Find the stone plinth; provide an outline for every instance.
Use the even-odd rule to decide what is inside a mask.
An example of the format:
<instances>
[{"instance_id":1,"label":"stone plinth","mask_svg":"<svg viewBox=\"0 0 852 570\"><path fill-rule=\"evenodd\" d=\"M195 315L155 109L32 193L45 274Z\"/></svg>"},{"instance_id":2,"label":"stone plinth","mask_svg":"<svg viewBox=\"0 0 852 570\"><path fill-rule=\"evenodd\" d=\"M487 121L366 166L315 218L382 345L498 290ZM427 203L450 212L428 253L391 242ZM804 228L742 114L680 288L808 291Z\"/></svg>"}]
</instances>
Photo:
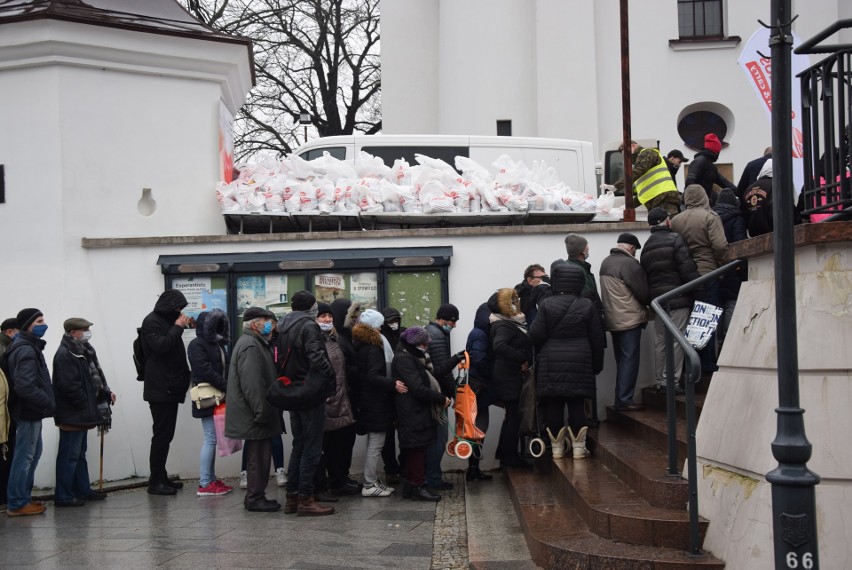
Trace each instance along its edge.
<instances>
[{"instance_id":1,"label":"stone plinth","mask_svg":"<svg viewBox=\"0 0 852 570\"><path fill-rule=\"evenodd\" d=\"M770 234L735 244L733 256L749 259L749 279L743 286L719 362L720 369L712 379L697 431L699 505L700 515L710 520L704 547L727 562L728 568L768 568L774 565L771 489L764 475L777 466L770 447L776 433L778 397L774 260ZM799 385L807 437L814 447L808 467L823 478L816 489L819 554L822 568L844 568L852 558L852 525L844 515L852 511L852 446L848 445L852 427L852 392L850 382L852 359L852 223L826 223L796 227L796 321L798 329Z\"/></svg>"}]
</instances>

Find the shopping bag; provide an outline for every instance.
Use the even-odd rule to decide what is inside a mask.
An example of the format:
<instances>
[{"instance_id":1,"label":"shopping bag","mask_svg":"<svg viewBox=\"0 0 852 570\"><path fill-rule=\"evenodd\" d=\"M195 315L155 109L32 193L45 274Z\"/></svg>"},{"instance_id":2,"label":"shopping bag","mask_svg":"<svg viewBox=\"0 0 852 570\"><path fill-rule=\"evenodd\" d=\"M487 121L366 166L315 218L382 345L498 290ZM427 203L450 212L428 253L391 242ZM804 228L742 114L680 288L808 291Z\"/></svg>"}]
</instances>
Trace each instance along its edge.
<instances>
[{"instance_id":1,"label":"shopping bag","mask_svg":"<svg viewBox=\"0 0 852 570\"><path fill-rule=\"evenodd\" d=\"M216 435L218 456L222 457L230 455L243 449L243 441L225 436L225 424L226 404L222 403L214 408L214 424Z\"/></svg>"},{"instance_id":2,"label":"shopping bag","mask_svg":"<svg viewBox=\"0 0 852 570\"><path fill-rule=\"evenodd\" d=\"M723 308L705 302L695 301L687 326L685 336L692 346L697 350L703 349L708 343L711 337L718 325L720 316L723 312Z\"/></svg>"},{"instance_id":3,"label":"shopping bag","mask_svg":"<svg viewBox=\"0 0 852 570\"><path fill-rule=\"evenodd\" d=\"M520 419L519 434L524 435L538 434L539 430L537 415L537 405L538 405L536 393L534 366L530 366L526 373L522 373L523 379L519 403L519 411Z\"/></svg>"}]
</instances>

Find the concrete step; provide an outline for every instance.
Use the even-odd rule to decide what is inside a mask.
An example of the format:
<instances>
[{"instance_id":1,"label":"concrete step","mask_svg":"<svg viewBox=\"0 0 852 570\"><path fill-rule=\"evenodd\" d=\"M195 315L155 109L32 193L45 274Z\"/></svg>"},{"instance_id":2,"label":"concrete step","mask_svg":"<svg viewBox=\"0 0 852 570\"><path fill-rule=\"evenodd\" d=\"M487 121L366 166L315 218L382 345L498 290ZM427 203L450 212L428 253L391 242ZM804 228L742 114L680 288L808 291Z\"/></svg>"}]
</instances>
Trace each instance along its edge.
<instances>
[{"instance_id":1,"label":"concrete step","mask_svg":"<svg viewBox=\"0 0 852 570\"><path fill-rule=\"evenodd\" d=\"M593 533L601 537L632 544L672 548L689 549L689 531L688 514L684 508L668 509L651 505L638 493L606 467L603 462L593 456L584 460L566 459L539 461L542 475L546 476L551 486L564 503L569 504L578 512ZM700 525L702 540L707 521L701 520Z\"/></svg>"},{"instance_id":2,"label":"concrete step","mask_svg":"<svg viewBox=\"0 0 852 570\"><path fill-rule=\"evenodd\" d=\"M523 470L507 470L511 496L522 526L533 561L545 568L570 568L577 569L600 568L613 568L632 570L664 569L668 570L711 569L724 569L724 562L708 555L693 557L681 549L616 542L594 532L575 508L561 499L555 488L549 485L540 474ZM575 463L592 463L592 458Z\"/></svg>"},{"instance_id":3,"label":"concrete step","mask_svg":"<svg viewBox=\"0 0 852 570\"><path fill-rule=\"evenodd\" d=\"M611 406L607 408L607 421L616 426L640 440L650 444L656 449L666 451L668 447L668 427L665 412L654 408L648 408L638 411L618 411ZM686 457L686 421L678 420L676 426L678 461L682 462Z\"/></svg>"},{"instance_id":4,"label":"concrete step","mask_svg":"<svg viewBox=\"0 0 852 570\"><path fill-rule=\"evenodd\" d=\"M658 392L655 388L649 387L642 390L642 402L649 408L666 412L666 392ZM686 395L676 395L675 400L676 413L679 420L685 421L686 415ZM695 400L696 418L699 418L701 413L706 396L706 393L695 393Z\"/></svg>"},{"instance_id":5,"label":"concrete step","mask_svg":"<svg viewBox=\"0 0 852 570\"><path fill-rule=\"evenodd\" d=\"M590 445L594 450L595 457L599 460L620 479L626 483L651 505L671 509L684 509L688 500L688 482L679 475L667 476L668 456L666 451L639 439L608 422L603 422L600 427L589 431ZM682 460L676 467L681 470Z\"/></svg>"}]
</instances>

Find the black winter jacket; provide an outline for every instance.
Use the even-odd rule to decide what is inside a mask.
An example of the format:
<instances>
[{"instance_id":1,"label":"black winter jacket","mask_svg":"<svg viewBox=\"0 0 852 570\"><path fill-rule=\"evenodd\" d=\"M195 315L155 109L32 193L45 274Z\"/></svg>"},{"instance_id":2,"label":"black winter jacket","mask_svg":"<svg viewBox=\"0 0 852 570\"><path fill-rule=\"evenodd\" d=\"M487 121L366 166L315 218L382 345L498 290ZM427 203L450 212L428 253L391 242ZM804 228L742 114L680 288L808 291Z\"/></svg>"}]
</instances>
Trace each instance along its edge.
<instances>
[{"instance_id":1,"label":"black winter jacket","mask_svg":"<svg viewBox=\"0 0 852 570\"><path fill-rule=\"evenodd\" d=\"M531 361L531 352L532 344L524 327L515 321L499 319L493 322L490 334L494 356L494 364L492 382L496 399L503 402L519 400L523 381L521 368L523 364Z\"/></svg>"},{"instance_id":2,"label":"black winter jacket","mask_svg":"<svg viewBox=\"0 0 852 570\"><path fill-rule=\"evenodd\" d=\"M594 397L596 390L595 376L603 369L605 345L604 331L598 314L591 301L580 296L585 282L584 272L573 264L554 262L551 273L551 284L554 294L540 304L538 316L529 331L530 338L538 350L536 377L537 396L541 398L554 397Z\"/></svg>"},{"instance_id":3,"label":"black winter jacket","mask_svg":"<svg viewBox=\"0 0 852 570\"><path fill-rule=\"evenodd\" d=\"M538 310L538 306L543 299L549 297L552 293L549 283L543 282L534 287L525 280L516 285L514 289L520 300L520 307L525 316L528 327L534 320Z\"/></svg>"},{"instance_id":4,"label":"black winter jacket","mask_svg":"<svg viewBox=\"0 0 852 570\"><path fill-rule=\"evenodd\" d=\"M362 323L358 323L352 329L359 379L358 384L361 389L357 425L358 433L385 432L391 429L394 423L394 403L395 381L387 376L387 369L382 338L380 332Z\"/></svg>"},{"instance_id":5,"label":"black winter jacket","mask_svg":"<svg viewBox=\"0 0 852 570\"><path fill-rule=\"evenodd\" d=\"M200 313L196 321L196 338L191 341L188 348L188 355L191 371L191 384L195 385L205 382L210 384L223 392L227 392L227 374L230 362L230 353L224 349L229 339L228 322L224 312L218 310ZM209 417L213 415L214 407L199 410L195 404L191 402L192 417L199 418Z\"/></svg>"},{"instance_id":6,"label":"black winter jacket","mask_svg":"<svg viewBox=\"0 0 852 570\"><path fill-rule=\"evenodd\" d=\"M681 235L673 231L663 223L650 228L651 234L641 251L640 263L646 274L651 300L697 278L700 276L687 244ZM685 294L671 300L669 304L670 309L692 308L694 298L693 294Z\"/></svg>"},{"instance_id":7,"label":"black winter jacket","mask_svg":"<svg viewBox=\"0 0 852 570\"><path fill-rule=\"evenodd\" d=\"M444 395L432 389L427 373L425 359L416 347L402 343L400 350L396 353L392 365L392 377L402 381L409 390L404 394L395 393L394 398L400 449L424 448L435 442L436 421L432 415L432 405L443 406L445 399ZM453 365L436 367L433 374L437 380L438 374L450 371Z\"/></svg>"},{"instance_id":8,"label":"black winter jacket","mask_svg":"<svg viewBox=\"0 0 852 570\"><path fill-rule=\"evenodd\" d=\"M327 354L324 335L315 320L303 311L292 311L279 320L278 329L279 336L276 342L274 358L278 376L285 375L294 380L302 381L312 369L328 380L331 387L336 385L336 376ZM330 391L325 397L332 396Z\"/></svg>"},{"instance_id":9,"label":"black winter jacket","mask_svg":"<svg viewBox=\"0 0 852 570\"><path fill-rule=\"evenodd\" d=\"M6 362L10 388L8 405L12 418L18 421L38 421L54 415L56 407L54 394L51 384L50 374L43 355L46 342L27 331L19 331L4 355Z\"/></svg>"},{"instance_id":10,"label":"black winter jacket","mask_svg":"<svg viewBox=\"0 0 852 570\"><path fill-rule=\"evenodd\" d=\"M185 329L175 324L181 310L188 305L183 293L172 289L164 292L156 302L154 310L146 316L142 323L143 339L143 349L145 356L145 371L143 397L145 401L163 403L184 403L190 382L190 372L182 336Z\"/></svg>"},{"instance_id":11,"label":"black winter jacket","mask_svg":"<svg viewBox=\"0 0 852 570\"><path fill-rule=\"evenodd\" d=\"M428 352L434 366L437 370L440 367L443 371L445 364L452 358L450 339L450 333L444 331L441 326L434 322L430 322L425 328L430 337L431 341L428 348ZM453 365L448 367L441 375L435 374L435 378L439 381L443 394L448 397L454 398L455 392L455 381L452 374Z\"/></svg>"},{"instance_id":12,"label":"black winter jacket","mask_svg":"<svg viewBox=\"0 0 852 570\"><path fill-rule=\"evenodd\" d=\"M773 178L766 176L757 180L746 192L742 200L742 207L746 216L748 233L751 238L773 232L772 192Z\"/></svg>"},{"instance_id":13,"label":"black winter jacket","mask_svg":"<svg viewBox=\"0 0 852 570\"><path fill-rule=\"evenodd\" d=\"M102 374L103 390L98 393L94 387L89 363L85 349L66 333L62 338L58 349L54 356L52 380L56 404L54 419L56 425L69 425L93 427L101 423L101 418L97 408L99 401L109 401L110 391ZM96 354L93 362L100 369Z\"/></svg>"},{"instance_id":14,"label":"black winter jacket","mask_svg":"<svg viewBox=\"0 0 852 570\"><path fill-rule=\"evenodd\" d=\"M714 211L719 215L722 221L726 238L729 244L738 241L747 239L746 219L739 206L728 203L722 203L721 198L714 207ZM747 278L747 267L740 266L737 270L729 272L721 278L719 293L721 302L737 299L742 282Z\"/></svg>"},{"instance_id":15,"label":"black winter jacket","mask_svg":"<svg viewBox=\"0 0 852 570\"><path fill-rule=\"evenodd\" d=\"M475 315L474 326L467 337L466 350L471 361L469 372L472 387L477 395L482 387L490 386L492 377L494 362L494 356L491 346L490 333L491 325L489 319L491 312L485 302L478 307Z\"/></svg>"},{"instance_id":16,"label":"black winter jacket","mask_svg":"<svg viewBox=\"0 0 852 570\"><path fill-rule=\"evenodd\" d=\"M685 182L686 186L693 184L699 184L704 188L711 206L715 203L716 197L713 191L713 185L715 184L723 188L729 188L736 192L736 185L731 182L719 173L715 163L718 158L717 154L708 150L702 150L696 154L694 160L689 166Z\"/></svg>"}]
</instances>

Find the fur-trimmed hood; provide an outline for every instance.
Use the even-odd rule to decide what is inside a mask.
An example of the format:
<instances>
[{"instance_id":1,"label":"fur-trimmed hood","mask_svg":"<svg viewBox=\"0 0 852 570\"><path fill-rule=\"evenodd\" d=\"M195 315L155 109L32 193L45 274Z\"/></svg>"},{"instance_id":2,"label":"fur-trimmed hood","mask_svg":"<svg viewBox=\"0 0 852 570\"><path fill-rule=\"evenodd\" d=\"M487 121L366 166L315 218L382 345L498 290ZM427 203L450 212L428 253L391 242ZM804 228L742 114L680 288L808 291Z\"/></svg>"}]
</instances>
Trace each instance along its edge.
<instances>
[{"instance_id":1,"label":"fur-trimmed hood","mask_svg":"<svg viewBox=\"0 0 852 570\"><path fill-rule=\"evenodd\" d=\"M500 314L506 317L511 318L521 313L519 296L513 288L502 288L497 291L497 302L496 304Z\"/></svg>"},{"instance_id":2,"label":"fur-trimmed hood","mask_svg":"<svg viewBox=\"0 0 852 570\"><path fill-rule=\"evenodd\" d=\"M361 314L367 307L363 306L361 302L352 302L347 311L343 326L345 328L352 329L358 322L359 318Z\"/></svg>"},{"instance_id":3,"label":"fur-trimmed hood","mask_svg":"<svg viewBox=\"0 0 852 570\"><path fill-rule=\"evenodd\" d=\"M196 335L201 338L209 342L217 342L221 344L227 344L229 341L229 323L227 315L221 309L213 309L210 311L201 312L196 319ZM217 339L217 335L221 336L221 339Z\"/></svg>"},{"instance_id":4,"label":"fur-trimmed hood","mask_svg":"<svg viewBox=\"0 0 852 570\"><path fill-rule=\"evenodd\" d=\"M383 343L380 331L362 323L356 323L352 328L352 337L354 342L364 344L368 344L383 348Z\"/></svg>"}]
</instances>

